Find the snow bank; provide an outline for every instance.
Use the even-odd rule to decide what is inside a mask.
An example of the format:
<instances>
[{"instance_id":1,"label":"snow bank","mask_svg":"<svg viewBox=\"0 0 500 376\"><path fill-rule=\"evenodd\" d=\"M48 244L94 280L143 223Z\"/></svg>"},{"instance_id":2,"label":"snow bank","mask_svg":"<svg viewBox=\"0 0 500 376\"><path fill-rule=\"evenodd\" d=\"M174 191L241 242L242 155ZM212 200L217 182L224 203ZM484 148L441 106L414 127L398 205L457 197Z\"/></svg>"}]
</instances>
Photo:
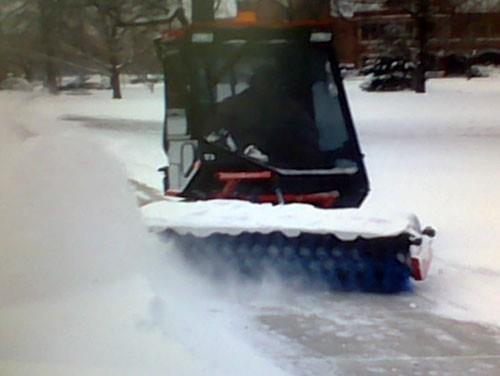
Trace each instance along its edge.
<instances>
[{"instance_id":1,"label":"snow bank","mask_svg":"<svg viewBox=\"0 0 500 376\"><path fill-rule=\"evenodd\" d=\"M348 82L350 99L366 158L372 191L363 207L373 210L404 209L418 214L423 223L435 226L439 232L434 242L437 257L463 266L492 269L500 273L498 250L499 236L493 229L500 227L500 202L498 198L500 149L497 145L500 135L499 110L496 104L500 102L499 80L490 78L473 80L457 79L430 80L428 94L420 95L411 92L370 94L361 92L352 81Z\"/></svg>"},{"instance_id":2,"label":"snow bank","mask_svg":"<svg viewBox=\"0 0 500 376\"><path fill-rule=\"evenodd\" d=\"M0 227L2 235L3 261L0 266L0 291L4 302L63 293L76 288L90 288L97 284L101 284L137 270L137 263L149 254L142 250L146 234L137 215L136 204L126 181L122 166L88 142L67 134L44 136L32 136L21 142L21 150L13 150L16 156L5 168L0 189L0 195L3 201ZM29 271L29 280L24 274ZM13 289L8 284L13 284L17 287Z\"/></svg>"},{"instance_id":3,"label":"snow bank","mask_svg":"<svg viewBox=\"0 0 500 376\"><path fill-rule=\"evenodd\" d=\"M428 280L417 287L417 292L434 302L437 312L457 318L500 324L497 308L500 304L500 254L497 249L500 242L500 202L498 194L500 183L500 150L498 146L500 134L500 81L498 77L470 79L445 79L429 80L427 94L416 94L411 92L389 93L364 93L358 87L359 81L348 81L347 85L354 117L360 137L371 182L371 192L363 206L369 210L384 212L388 210L402 209L417 213L422 223L431 225L438 230L433 243L435 257Z\"/></svg>"},{"instance_id":4,"label":"snow bank","mask_svg":"<svg viewBox=\"0 0 500 376\"><path fill-rule=\"evenodd\" d=\"M284 373L271 364L244 340L245 330L244 314L220 300L197 277L188 274L172 252L165 252L146 231L122 166L113 158L77 133L57 131L50 107L43 117L39 112L30 114L31 97L24 97L21 104L1 95L0 159L0 375L190 375L279 375ZM25 118L37 121L15 122L21 112Z\"/></svg>"},{"instance_id":5,"label":"snow bank","mask_svg":"<svg viewBox=\"0 0 500 376\"><path fill-rule=\"evenodd\" d=\"M390 140L416 138L436 137L445 138L454 136L471 137L500 136L500 128L498 122L498 112L496 104L500 100L499 79L495 78L477 78L470 80L458 78L429 80L426 94L420 95L410 91L402 92L368 93L364 92L359 88L361 80L348 80L346 84L356 126L361 135L365 137L361 139L363 145L369 145L374 137Z\"/></svg>"}]
</instances>

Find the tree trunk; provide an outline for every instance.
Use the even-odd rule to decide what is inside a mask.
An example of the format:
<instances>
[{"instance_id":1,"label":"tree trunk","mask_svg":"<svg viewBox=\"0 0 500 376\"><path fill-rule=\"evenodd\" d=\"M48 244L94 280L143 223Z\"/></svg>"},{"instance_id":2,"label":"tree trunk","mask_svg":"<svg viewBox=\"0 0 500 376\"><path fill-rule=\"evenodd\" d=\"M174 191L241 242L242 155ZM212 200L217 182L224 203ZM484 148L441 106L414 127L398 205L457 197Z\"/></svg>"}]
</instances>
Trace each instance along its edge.
<instances>
[{"instance_id":1,"label":"tree trunk","mask_svg":"<svg viewBox=\"0 0 500 376\"><path fill-rule=\"evenodd\" d=\"M48 54L45 68L46 72L46 85L49 90L49 92L53 94L57 94L58 92L58 83L57 85L58 74L57 69L53 61L53 56L52 54Z\"/></svg>"},{"instance_id":2,"label":"tree trunk","mask_svg":"<svg viewBox=\"0 0 500 376\"><path fill-rule=\"evenodd\" d=\"M120 80L120 70L117 64L116 63L112 63L111 74L111 86L113 93L113 99L122 99L121 87Z\"/></svg>"},{"instance_id":3,"label":"tree trunk","mask_svg":"<svg viewBox=\"0 0 500 376\"><path fill-rule=\"evenodd\" d=\"M58 4L50 0L39 0L38 5L40 13L40 34L43 49L45 56L45 84L49 91L49 92L54 94L58 92L58 87L57 83L58 73L55 62L56 52L56 29L59 21Z\"/></svg>"},{"instance_id":4,"label":"tree trunk","mask_svg":"<svg viewBox=\"0 0 500 376\"><path fill-rule=\"evenodd\" d=\"M121 67L120 60L120 44L119 29L117 25L115 20L112 20L108 15L108 19L111 23L111 27L108 41L109 53L109 59L111 67L111 86L113 93L113 99L122 99L121 85L120 80Z\"/></svg>"},{"instance_id":5,"label":"tree trunk","mask_svg":"<svg viewBox=\"0 0 500 376\"><path fill-rule=\"evenodd\" d=\"M416 17L417 38L418 42L418 50L417 65L415 73L415 91L418 93L426 93L426 76L428 57L427 49L429 32L428 34L429 20L429 0L419 0L418 11Z\"/></svg>"},{"instance_id":6,"label":"tree trunk","mask_svg":"<svg viewBox=\"0 0 500 376\"><path fill-rule=\"evenodd\" d=\"M25 78L28 82L32 82L34 78L33 67L29 62L25 62L23 65L23 69Z\"/></svg>"},{"instance_id":7,"label":"tree trunk","mask_svg":"<svg viewBox=\"0 0 500 376\"><path fill-rule=\"evenodd\" d=\"M421 61L420 61L416 69L415 74L415 92L418 93L426 93L426 71Z\"/></svg>"}]
</instances>

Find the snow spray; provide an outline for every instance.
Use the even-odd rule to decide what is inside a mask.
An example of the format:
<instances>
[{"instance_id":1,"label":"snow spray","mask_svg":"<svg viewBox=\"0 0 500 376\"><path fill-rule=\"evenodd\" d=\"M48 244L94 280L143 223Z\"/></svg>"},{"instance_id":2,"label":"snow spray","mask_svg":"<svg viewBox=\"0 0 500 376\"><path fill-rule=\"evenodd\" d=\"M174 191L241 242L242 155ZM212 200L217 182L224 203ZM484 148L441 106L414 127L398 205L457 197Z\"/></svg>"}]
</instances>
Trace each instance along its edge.
<instances>
[{"instance_id":1,"label":"snow spray","mask_svg":"<svg viewBox=\"0 0 500 376\"><path fill-rule=\"evenodd\" d=\"M284 374L243 338L248 327L240 310L213 297L200 279L186 270L173 253L160 246L145 227L122 165L76 131L60 131L62 125L47 109L34 111L33 99L15 101L0 95L0 160L0 375L190 375L280 375ZM35 123L31 121L23 122L22 118L37 119Z\"/></svg>"}]
</instances>

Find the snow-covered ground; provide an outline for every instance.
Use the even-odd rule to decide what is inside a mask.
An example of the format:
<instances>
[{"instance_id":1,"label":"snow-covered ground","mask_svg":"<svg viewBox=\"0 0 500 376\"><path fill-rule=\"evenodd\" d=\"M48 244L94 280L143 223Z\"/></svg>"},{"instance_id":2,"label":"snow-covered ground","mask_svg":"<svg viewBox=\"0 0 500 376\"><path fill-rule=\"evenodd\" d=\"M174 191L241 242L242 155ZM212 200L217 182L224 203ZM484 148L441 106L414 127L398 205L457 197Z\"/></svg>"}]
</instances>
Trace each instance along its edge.
<instances>
[{"instance_id":1,"label":"snow-covered ground","mask_svg":"<svg viewBox=\"0 0 500 376\"><path fill-rule=\"evenodd\" d=\"M352 108L359 130L372 183L372 193L364 206L384 210L403 207L418 214L422 221L436 227L439 233L435 241L436 258L430 280L417 289L433 298L443 310L456 306L464 317L473 320L487 321L500 325L500 315L496 307L500 306L500 256L499 252L500 202L498 195L500 184L500 78L475 80L443 79L430 81L428 95L419 96L411 93L370 95L355 89L355 82L349 83Z\"/></svg>"},{"instance_id":2,"label":"snow-covered ground","mask_svg":"<svg viewBox=\"0 0 500 376\"><path fill-rule=\"evenodd\" d=\"M190 375L209 370L208 374L280 374L279 367L293 374L432 374L495 375L500 366L500 232L500 167L500 77L485 79L442 79L429 81L429 93L363 93L356 80L346 82L373 189L364 207L373 211L402 210L416 212L424 223L436 226L435 258L428 281L418 284L411 295L389 297L293 292L275 280L259 286L224 286L224 298L186 271L170 252L168 261L159 261L155 242L145 233L118 164L91 143L97 143L120 160L141 201L161 196L161 175L155 170L166 162L161 149L162 89L150 94L143 86L126 87L124 101L112 101L106 91L86 96L63 95L56 97L0 93L2 136L0 155L3 200L0 209L2 235L0 261L0 374L43 374L41 370L58 374L111 374L149 368L154 375L166 370ZM165 363L155 363L155 359L165 357ZM103 249L113 252L102 256Z\"/></svg>"}]
</instances>

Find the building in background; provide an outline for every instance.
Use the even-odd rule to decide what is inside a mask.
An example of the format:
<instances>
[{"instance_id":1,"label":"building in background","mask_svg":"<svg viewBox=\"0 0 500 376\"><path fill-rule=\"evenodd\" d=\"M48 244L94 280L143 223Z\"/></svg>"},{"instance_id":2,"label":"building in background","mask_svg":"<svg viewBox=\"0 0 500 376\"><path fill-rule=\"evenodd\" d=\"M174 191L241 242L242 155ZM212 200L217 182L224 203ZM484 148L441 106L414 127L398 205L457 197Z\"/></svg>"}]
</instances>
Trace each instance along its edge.
<instances>
[{"instance_id":1,"label":"building in background","mask_svg":"<svg viewBox=\"0 0 500 376\"><path fill-rule=\"evenodd\" d=\"M494 60L494 55L500 55L500 1L484 2L464 2L456 7L444 6L436 7L429 15L430 26L428 32L428 51L432 58L431 62L438 67L446 63L446 58L452 55L475 59L487 55ZM415 18L408 12L398 6L388 6L386 0L359 1L354 11L352 18L346 19L335 17L337 50L339 51L339 59L345 64L352 64L357 67L361 67L366 60L383 55L386 47L389 27L396 31L400 34L400 39L405 39L409 49L415 49L417 44Z\"/></svg>"}]
</instances>

